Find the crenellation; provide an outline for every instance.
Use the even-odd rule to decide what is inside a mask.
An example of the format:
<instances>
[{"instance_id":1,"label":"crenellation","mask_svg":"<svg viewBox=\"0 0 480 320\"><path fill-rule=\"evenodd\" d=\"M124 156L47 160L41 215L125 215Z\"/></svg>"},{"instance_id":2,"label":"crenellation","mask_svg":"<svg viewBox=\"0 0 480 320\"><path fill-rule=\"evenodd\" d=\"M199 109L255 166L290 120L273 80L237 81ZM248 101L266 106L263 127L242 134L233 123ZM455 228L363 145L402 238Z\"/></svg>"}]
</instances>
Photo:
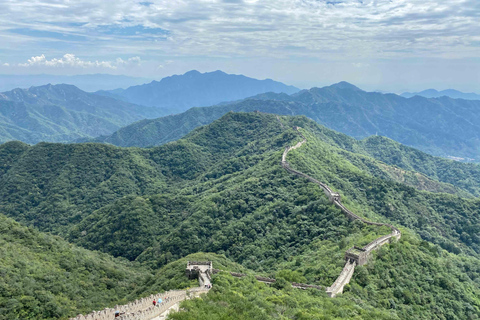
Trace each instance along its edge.
<instances>
[{"instance_id":1,"label":"crenellation","mask_svg":"<svg viewBox=\"0 0 480 320\"><path fill-rule=\"evenodd\" d=\"M113 308L106 308L101 311L94 311L87 315L79 315L78 316L69 320L149 320L161 315L173 306L186 299L198 296L203 293L208 292L209 289L204 287L199 287L187 290L172 290L135 300L125 305L117 305ZM157 301L159 297L163 300L161 304L153 306L152 302L155 298ZM121 312L119 316L115 317L115 311Z\"/></svg>"}]
</instances>

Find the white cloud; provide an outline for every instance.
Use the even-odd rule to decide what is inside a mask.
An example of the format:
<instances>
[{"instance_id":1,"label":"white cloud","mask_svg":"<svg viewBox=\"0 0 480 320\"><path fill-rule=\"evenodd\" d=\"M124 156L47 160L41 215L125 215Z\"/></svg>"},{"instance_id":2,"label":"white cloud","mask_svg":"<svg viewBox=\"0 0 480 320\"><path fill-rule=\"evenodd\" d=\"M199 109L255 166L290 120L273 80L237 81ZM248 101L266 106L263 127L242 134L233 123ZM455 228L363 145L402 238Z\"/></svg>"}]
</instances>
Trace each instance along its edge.
<instances>
[{"instance_id":1,"label":"white cloud","mask_svg":"<svg viewBox=\"0 0 480 320\"><path fill-rule=\"evenodd\" d=\"M115 70L120 66L124 66L134 64L139 64L141 61L140 57L136 56L125 60L118 58L114 61L88 61L82 60L73 54L67 53L61 58L54 58L48 61L44 54L37 56L32 57L25 63L19 63L18 66L23 67L33 67L37 66L46 67L62 68L62 67L85 68L102 68Z\"/></svg>"},{"instance_id":2,"label":"white cloud","mask_svg":"<svg viewBox=\"0 0 480 320\"><path fill-rule=\"evenodd\" d=\"M150 1L148 6L142 5L141 1L123 0L100 2L96 0L42 0L8 1L0 3L0 34L8 35L8 29L28 27L50 33L51 42L73 43L85 51L94 49L100 56L114 53L145 54L160 52L169 55L195 56L206 55L218 57L267 56L279 58L298 57L312 57L326 59L352 59L356 57L376 57L380 58L416 56L476 57L480 55L475 39L480 32L480 26L477 22L480 15L480 2L476 0L348 0L337 1L317 0L275 0L253 1L196 0L182 1L160 0ZM169 31L167 36L153 39L148 33L148 28L159 28ZM136 26L147 28L126 34L125 30ZM32 35L23 33L21 37L31 41L25 45L31 46ZM41 35L42 42L50 35L46 33ZM112 32L112 27L119 32Z\"/></svg>"},{"instance_id":3,"label":"white cloud","mask_svg":"<svg viewBox=\"0 0 480 320\"><path fill-rule=\"evenodd\" d=\"M164 61L161 65L160 63L157 67L157 69L163 69L167 66L173 63L175 61L171 60L168 60Z\"/></svg>"},{"instance_id":4,"label":"white cloud","mask_svg":"<svg viewBox=\"0 0 480 320\"><path fill-rule=\"evenodd\" d=\"M142 62L141 58L139 56L135 56L135 57L128 58L127 60L123 60L122 58L117 58L115 62L116 62L117 65L125 65L136 64L140 65Z\"/></svg>"},{"instance_id":5,"label":"white cloud","mask_svg":"<svg viewBox=\"0 0 480 320\"><path fill-rule=\"evenodd\" d=\"M351 64L356 68L366 68L370 66L371 65L367 63L355 62Z\"/></svg>"},{"instance_id":6,"label":"white cloud","mask_svg":"<svg viewBox=\"0 0 480 320\"><path fill-rule=\"evenodd\" d=\"M3 66L8 67L11 65L8 63L3 63Z\"/></svg>"},{"instance_id":7,"label":"white cloud","mask_svg":"<svg viewBox=\"0 0 480 320\"><path fill-rule=\"evenodd\" d=\"M303 81L309 76L314 83L320 77L333 81L342 80L380 82L387 78L395 80L402 74L412 74L403 78L401 82L422 81L418 74L419 67L435 62L435 67L429 67L431 79L453 79L460 83L478 83L480 52L480 0L474 0L226 0L123 0L109 1L87 0L9 0L0 2L0 42L2 46L2 60L10 62L10 68L22 69L17 65L38 66L37 72L49 72L55 65L59 73L71 72L68 68L87 72L89 68L101 68L112 73L146 74L157 77L191 69L215 70L220 68L237 73L245 73L251 69L250 76L273 77ZM33 57L25 62L29 56L42 52L49 58ZM74 57L61 56L66 52L76 53ZM136 63L127 57L143 57ZM173 58L176 63L168 65L166 61Z\"/></svg>"}]
</instances>

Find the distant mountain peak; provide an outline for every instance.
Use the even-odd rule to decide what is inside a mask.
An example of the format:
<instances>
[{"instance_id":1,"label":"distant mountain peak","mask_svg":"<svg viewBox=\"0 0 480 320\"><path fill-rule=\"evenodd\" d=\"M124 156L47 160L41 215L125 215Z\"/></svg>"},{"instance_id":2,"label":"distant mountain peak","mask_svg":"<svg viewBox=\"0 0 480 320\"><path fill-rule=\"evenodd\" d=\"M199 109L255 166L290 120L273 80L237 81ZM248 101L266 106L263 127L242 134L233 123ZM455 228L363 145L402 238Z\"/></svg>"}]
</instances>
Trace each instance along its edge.
<instances>
[{"instance_id":1,"label":"distant mountain peak","mask_svg":"<svg viewBox=\"0 0 480 320\"><path fill-rule=\"evenodd\" d=\"M74 85L68 84L54 84L48 83L50 84L39 86L33 86L25 90L25 92L36 94L38 94L41 92L49 92L53 94L57 94L61 93L63 96L65 93L72 94L78 94L82 95L86 93ZM19 89L22 90L24 89Z\"/></svg>"},{"instance_id":2,"label":"distant mountain peak","mask_svg":"<svg viewBox=\"0 0 480 320\"><path fill-rule=\"evenodd\" d=\"M141 105L153 107L158 107L171 113L177 113L188 109L194 107L214 105L230 101L236 101L267 92L271 92L291 94L299 91L299 89L282 83L271 80L261 80L247 77L243 75L233 74L229 74L219 70L202 73L196 70L191 70L182 75L173 75L151 83L132 87L116 93L122 100Z\"/></svg>"},{"instance_id":3,"label":"distant mountain peak","mask_svg":"<svg viewBox=\"0 0 480 320\"><path fill-rule=\"evenodd\" d=\"M216 74L218 74L224 75L228 74L220 70L216 70L212 72L209 73Z\"/></svg>"},{"instance_id":4,"label":"distant mountain peak","mask_svg":"<svg viewBox=\"0 0 480 320\"><path fill-rule=\"evenodd\" d=\"M427 98L439 98L444 96L455 99L476 100L480 100L480 95L475 93L466 93L456 90L452 89L448 89L440 91L433 89L429 89L419 92L405 92L401 94L402 97L409 98L416 96L421 96Z\"/></svg>"},{"instance_id":5,"label":"distant mountain peak","mask_svg":"<svg viewBox=\"0 0 480 320\"><path fill-rule=\"evenodd\" d=\"M63 84L54 85L49 84L40 86L33 86L27 89L15 89L0 94L0 110L2 110L2 124L0 124L0 142L18 139L33 144L43 141L64 142L79 138L86 138L113 133L122 126L147 118L155 118L165 113L157 109L138 106L111 98L106 98L96 94L83 91L73 85Z\"/></svg>"},{"instance_id":6,"label":"distant mountain peak","mask_svg":"<svg viewBox=\"0 0 480 320\"><path fill-rule=\"evenodd\" d=\"M228 74L220 70L217 70L209 72L205 72L203 73L197 70L191 70L183 74L183 76L194 76L211 75L217 75L219 76L224 75L228 75Z\"/></svg>"},{"instance_id":7,"label":"distant mountain peak","mask_svg":"<svg viewBox=\"0 0 480 320\"><path fill-rule=\"evenodd\" d=\"M184 72L184 76L195 75L200 75L201 73L199 71L195 70L191 70L189 71L185 73Z\"/></svg>"},{"instance_id":8,"label":"distant mountain peak","mask_svg":"<svg viewBox=\"0 0 480 320\"><path fill-rule=\"evenodd\" d=\"M329 88L343 89L347 89L359 91L363 91L354 85L345 81L340 81L342 82L339 82L328 87L331 87Z\"/></svg>"}]
</instances>

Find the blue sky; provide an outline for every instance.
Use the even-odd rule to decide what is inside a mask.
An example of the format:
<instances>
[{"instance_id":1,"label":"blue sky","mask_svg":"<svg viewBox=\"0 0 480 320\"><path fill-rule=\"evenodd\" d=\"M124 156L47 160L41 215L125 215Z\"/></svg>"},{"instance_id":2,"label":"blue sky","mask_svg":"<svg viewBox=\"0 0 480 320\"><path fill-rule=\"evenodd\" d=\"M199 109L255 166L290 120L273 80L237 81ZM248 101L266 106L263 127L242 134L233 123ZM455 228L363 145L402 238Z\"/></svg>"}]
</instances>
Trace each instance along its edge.
<instances>
[{"instance_id":1,"label":"blue sky","mask_svg":"<svg viewBox=\"0 0 480 320\"><path fill-rule=\"evenodd\" d=\"M320 86L346 80L366 89L399 92L405 90L415 91L432 87L439 89L454 88L465 91L480 91L480 1L476 0L267 0L161 0L141 1L121 0L100 2L96 0L3 0L0 4L0 74L77 74L100 73L121 74L156 79L194 69L201 71L220 70L260 78L271 78L302 87Z\"/></svg>"}]
</instances>

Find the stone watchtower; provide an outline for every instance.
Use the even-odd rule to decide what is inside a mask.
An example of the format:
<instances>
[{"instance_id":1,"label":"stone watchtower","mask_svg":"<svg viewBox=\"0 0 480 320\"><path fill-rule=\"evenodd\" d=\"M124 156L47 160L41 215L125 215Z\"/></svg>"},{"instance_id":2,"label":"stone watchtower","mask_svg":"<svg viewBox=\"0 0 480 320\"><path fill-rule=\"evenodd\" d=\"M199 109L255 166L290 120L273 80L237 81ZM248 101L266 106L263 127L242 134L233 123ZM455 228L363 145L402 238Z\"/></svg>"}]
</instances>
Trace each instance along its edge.
<instances>
[{"instance_id":1,"label":"stone watchtower","mask_svg":"<svg viewBox=\"0 0 480 320\"><path fill-rule=\"evenodd\" d=\"M357 265L363 265L367 263L368 259L368 253L362 248L354 246L354 247L347 250L345 254L345 260L348 261L355 261Z\"/></svg>"},{"instance_id":2,"label":"stone watchtower","mask_svg":"<svg viewBox=\"0 0 480 320\"><path fill-rule=\"evenodd\" d=\"M337 193L331 192L329 196L329 200L332 202L338 201L339 202L341 201L341 197L339 193Z\"/></svg>"},{"instance_id":3,"label":"stone watchtower","mask_svg":"<svg viewBox=\"0 0 480 320\"><path fill-rule=\"evenodd\" d=\"M205 273L211 275L212 273L213 268L212 263L211 261L188 261L187 263L186 272L186 276L191 279L195 279L198 278L201 273Z\"/></svg>"}]
</instances>

